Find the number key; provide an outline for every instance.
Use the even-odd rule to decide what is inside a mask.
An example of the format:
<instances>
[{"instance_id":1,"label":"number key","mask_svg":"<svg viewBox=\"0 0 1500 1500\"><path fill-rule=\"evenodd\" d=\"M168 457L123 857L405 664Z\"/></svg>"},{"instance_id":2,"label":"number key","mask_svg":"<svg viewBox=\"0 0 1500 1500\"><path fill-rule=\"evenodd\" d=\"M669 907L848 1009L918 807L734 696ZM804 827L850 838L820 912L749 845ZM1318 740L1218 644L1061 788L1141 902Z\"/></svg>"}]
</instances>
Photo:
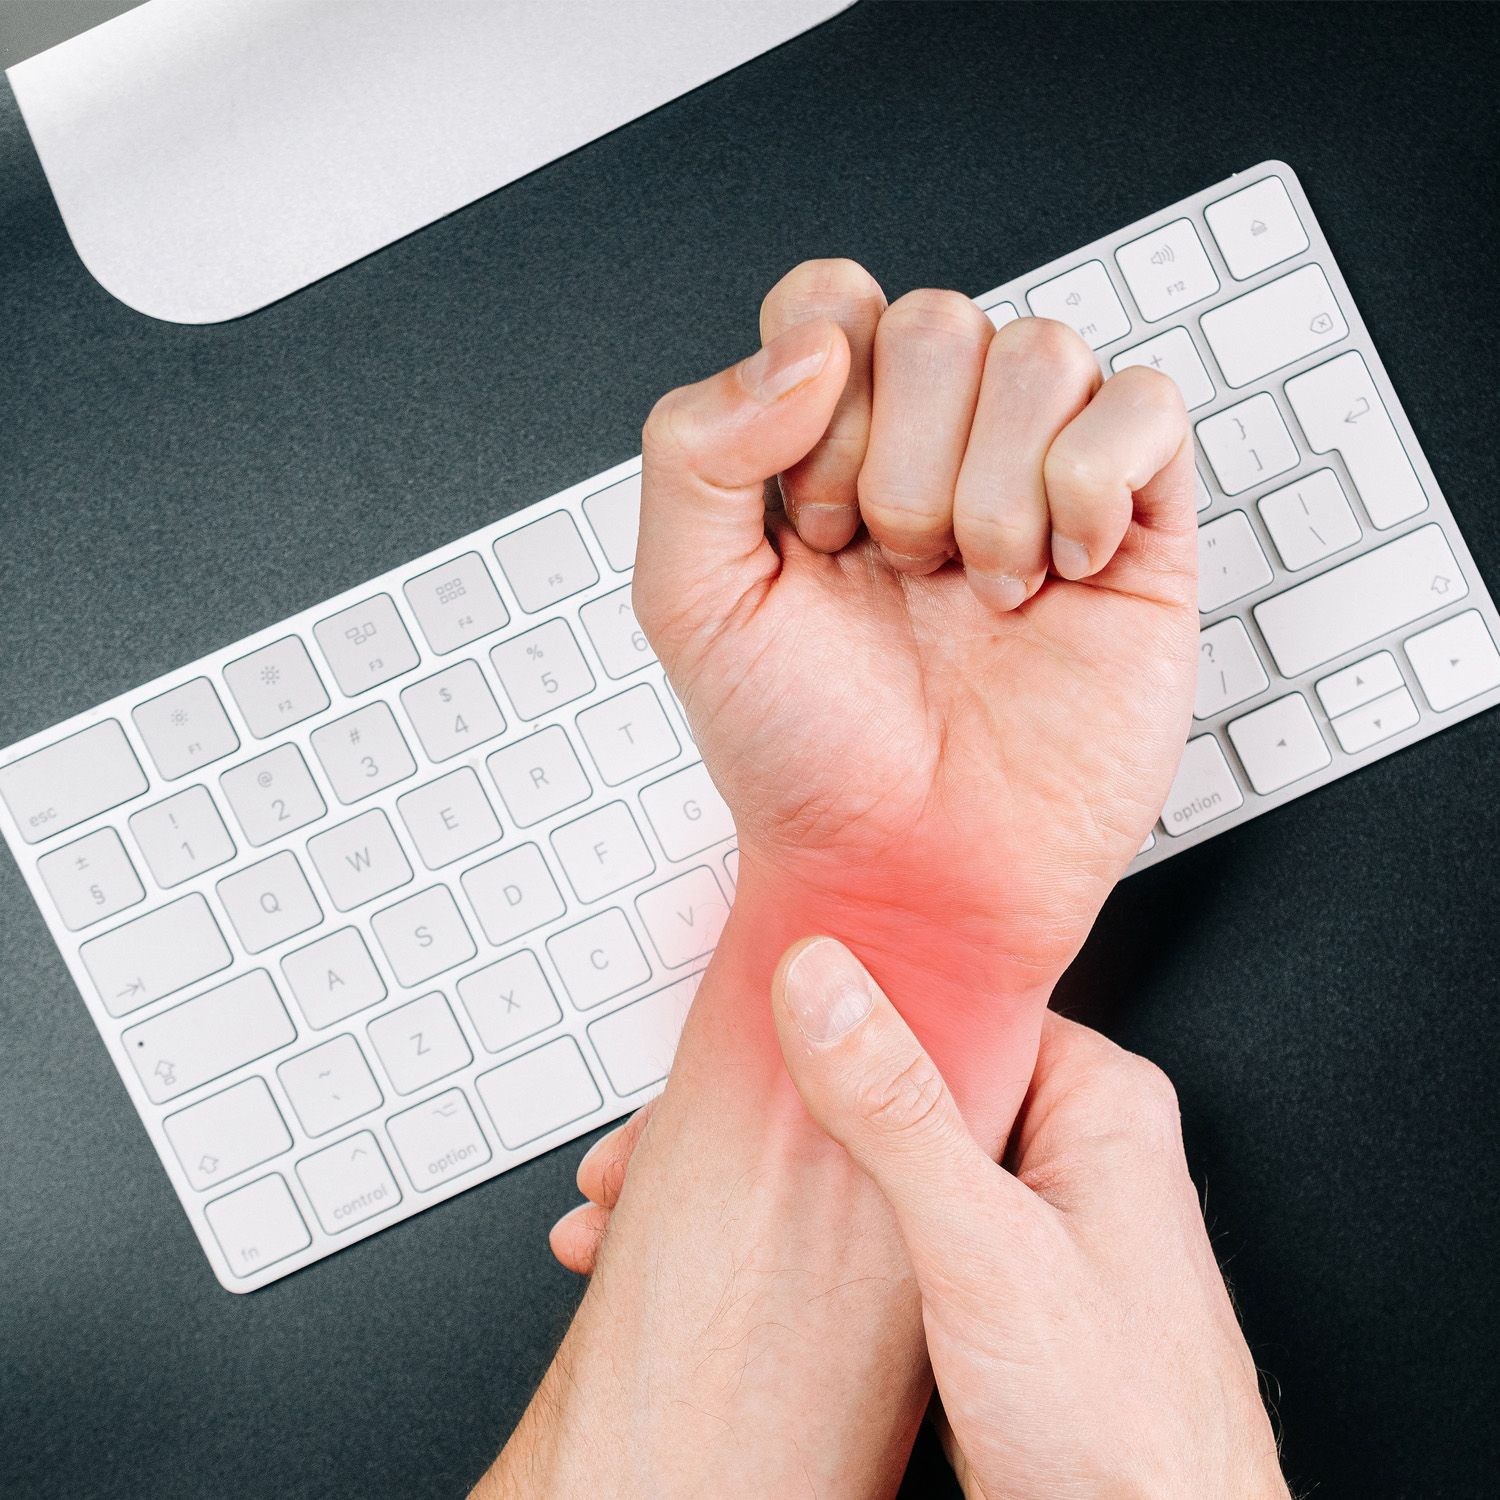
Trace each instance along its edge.
<instances>
[{"instance_id":1,"label":"number key","mask_svg":"<svg viewBox=\"0 0 1500 1500\"><path fill-rule=\"evenodd\" d=\"M236 849L206 787L195 785L131 816L128 824L158 885L168 889L233 857Z\"/></svg>"},{"instance_id":2,"label":"number key","mask_svg":"<svg viewBox=\"0 0 1500 1500\"><path fill-rule=\"evenodd\" d=\"M415 773L416 764L387 703L377 702L313 731L311 743L339 801L349 805Z\"/></svg>"},{"instance_id":3,"label":"number key","mask_svg":"<svg viewBox=\"0 0 1500 1500\"><path fill-rule=\"evenodd\" d=\"M477 662L468 659L406 688L401 692L401 701L430 760L437 762L447 760L502 733L505 721Z\"/></svg>"},{"instance_id":4,"label":"number key","mask_svg":"<svg viewBox=\"0 0 1500 1500\"><path fill-rule=\"evenodd\" d=\"M491 661L519 717L528 721L591 692L595 682L568 624L562 620L553 620L502 643L490 652Z\"/></svg>"},{"instance_id":5,"label":"number key","mask_svg":"<svg viewBox=\"0 0 1500 1500\"><path fill-rule=\"evenodd\" d=\"M580 619L609 676L618 679L654 662L655 658L634 614L630 597L631 591L628 585L587 604L580 611Z\"/></svg>"},{"instance_id":6,"label":"number key","mask_svg":"<svg viewBox=\"0 0 1500 1500\"><path fill-rule=\"evenodd\" d=\"M327 809L298 748L292 745L283 745L222 774L220 784L248 843L258 847L320 818Z\"/></svg>"}]
</instances>

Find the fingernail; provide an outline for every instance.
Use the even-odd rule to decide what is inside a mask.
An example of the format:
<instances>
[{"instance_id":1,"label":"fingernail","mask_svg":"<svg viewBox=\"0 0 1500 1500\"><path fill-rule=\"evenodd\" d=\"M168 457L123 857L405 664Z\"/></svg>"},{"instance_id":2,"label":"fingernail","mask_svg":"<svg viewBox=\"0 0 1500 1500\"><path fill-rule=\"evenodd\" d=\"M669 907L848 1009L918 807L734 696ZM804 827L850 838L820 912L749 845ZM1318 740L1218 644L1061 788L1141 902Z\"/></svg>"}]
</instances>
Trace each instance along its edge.
<instances>
[{"instance_id":1,"label":"fingernail","mask_svg":"<svg viewBox=\"0 0 1500 1500\"><path fill-rule=\"evenodd\" d=\"M740 365L740 380L749 394L763 404L770 405L817 375L826 363L829 353L827 328L814 324L788 330Z\"/></svg>"},{"instance_id":2,"label":"fingernail","mask_svg":"<svg viewBox=\"0 0 1500 1500\"><path fill-rule=\"evenodd\" d=\"M874 1000L870 976L843 945L831 939L817 938L802 948L793 959L784 976L784 992L788 1007L804 1036L815 1045L827 1045L847 1034L869 1014Z\"/></svg>"},{"instance_id":3,"label":"fingernail","mask_svg":"<svg viewBox=\"0 0 1500 1500\"><path fill-rule=\"evenodd\" d=\"M1054 568L1065 579L1076 580L1085 576L1089 570L1089 556L1086 548L1079 543L1054 531L1051 538L1051 549Z\"/></svg>"},{"instance_id":4,"label":"fingernail","mask_svg":"<svg viewBox=\"0 0 1500 1500\"><path fill-rule=\"evenodd\" d=\"M1007 574L986 574L970 569L967 576L971 589L981 602L991 608L1001 612L1011 611L1023 604L1029 596L1027 585L1023 580Z\"/></svg>"},{"instance_id":5,"label":"fingernail","mask_svg":"<svg viewBox=\"0 0 1500 1500\"><path fill-rule=\"evenodd\" d=\"M851 508L841 504L814 503L797 506L795 520L797 532L808 546L818 550L832 551L841 547L849 540Z\"/></svg>"}]
</instances>

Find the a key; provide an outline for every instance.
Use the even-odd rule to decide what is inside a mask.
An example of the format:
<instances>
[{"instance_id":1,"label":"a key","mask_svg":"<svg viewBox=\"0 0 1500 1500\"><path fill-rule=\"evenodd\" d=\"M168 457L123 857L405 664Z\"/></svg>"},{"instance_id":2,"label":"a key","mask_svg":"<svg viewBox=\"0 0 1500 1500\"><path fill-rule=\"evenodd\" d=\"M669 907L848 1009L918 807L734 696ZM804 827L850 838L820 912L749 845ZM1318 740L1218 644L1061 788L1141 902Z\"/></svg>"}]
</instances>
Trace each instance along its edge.
<instances>
[{"instance_id":1,"label":"a key","mask_svg":"<svg viewBox=\"0 0 1500 1500\"><path fill-rule=\"evenodd\" d=\"M1469 610L1407 639L1404 649L1431 708L1441 713L1500 685L1500 654L1479 612Z\"/></svg>"},{"instance_id":2,"label":"a key","mask_svg":"<svg viewBox=\"0 0 1500 1500\"><path fill-rule=\"evenodd\" d=\"M414 1188L419 1192L431 1190L488 1162L492 1153L465 1095L458 1089L452 1089L388 1119L387 1126L391 1140Z\"/></svg>"},{"instance_id":3,"label":"a key","mask_svg":"<svg viewBox=\"0 0 1500 1500\"><path fill-rule=\"evenodd\" d=\"M489 942L500 946L563 914L567 907L537 845L528 843L464 872L460 880Z\"/></svg>"},{"instance_id":4,"label":"a key","mask_svg":"<svg viewBox=\"0 0 1500 1500\"><path fill-rule=\"evenodd\" d=\"M412 987L475 956L477 949L450 891L444 886L434 886L377 913L370 924L400 984Z\"/></svg>"},{"instance_id":5,"label":"a key","mask_svg":"<svg viewBox=\"0 0 1500 1500\"><path fill-rule=\"evenodd\" d=\"M627 572L633 569L636 554L641 498L641 476L635 473L586 498L583 502L583 510L610 567L617 572Z\"/></svg>"},{"instance_id":6,"label":"a key","mask_svg":"<svg viewBox=\"0 0 1500 1500\"><path fill-rule=\"evenodd\" d=\"M1198 602L1200 613L1208 614L1270 582L1274 575L1244 511L1235 511L1199 527L1197 540L1199 564Z\"/></svg>"},{"instance_id":7,"label":"a key","mask_svg":"<svg viewBox=\"0 0 1500 1500\"><path fill-rule=\"evenodd\" d=\"M241 975L125 1030L120 1040L151 1101L160 1104L292 1042L296 1031L267 972L260 968Z\"/></svg>"},{"instance_id":8,"label":"a key","mask_svg":"<svg viewBox=\"0 0 1500 1500\"><path fill-rule=\"evenodd\" d=\"M557 618L500 644L490 651L491 662L519 718L529 720L591 692L595 682L567 622Z\"/></svg>"},{"instance_id":9,"label":"a key","mask_svg":"<svg viewBox=\"0 0 1500 1500\"><path fill-rule=\"evenodd\" d=\"M443 655L508 625L509 615L485 564L479 553L469 552L407 580L403 590L431 651Z\"/></svg>"},{"instance_id":10,"label":"a key","mask_svg":"<svg viewBox=\"0 0 1500 1500\"><path fill-rule=\"evenodd\" d=\"M588 1010L651 979L651 967L624 914L617 908L610 908L548 938L546 946L570 999L577 1010Z\"/></svg>"},{"instance_id":11,"label":"a key","mask_svg":"<svg viewBox=\"0 0 1500 1500\"><path fill-rule=\"evenodd\" d=\"M588 798L591 785L565 732L560 727L550 726L489 756L485 762L514 825L525 828Z\"/></svg>"},{"instance_id":12,"label":"a key","mask_svg":"<svg viewBox=\"0 0 1500 1500\"><path fill-rule=\"evenodd\" d=\"M1331 720L1331 724L1342 748L1348 753L1356 754L1417 724L1420 716L1410 692L1403 686Z\"/></svg>"},{"instance_id":13,"label":"a key","mask_svg":"<svg viewBox=\"0 0 1500 1500\"><path fill-rule=\"evenodd\" d=\"M302 639L290 635L225 665L224 679L254 738L263 739L325 710L331 701Z\"/></svg>"},{"instance_id":14,"label":"a key","mask_svg":"<svg viewBox=\"0 0 1500 1500\"><path fill-rule=\"evenodd\" d=\"M163 1128L192 1186L203 1192L288 1150L294 1143L263 1079L250 1078L164 1119Z\"/></svg>"},{"instance_id":15,"label":"a key","mask_svg":"<svg viewBox=\"0 0 1500 1500\"><path fill-rule=\"evenodd\" d=\"M1212 497L1200 470L1195 466L1194 470L1195 490L1195 512L1200 514L1210 508L1212 501Z\"/></svg>"},{"instance_id":16,"label":"a key","mask_svg":"<svg viewBox=\"0 0 1500 1500\"><path fill-rule=\"evenodd\" d=\"M286 982L309 1026L320 1030L386 998L387 989L357 928L347 927L333 932L282 957L281 966Z\"/></svg>"},{"instance_id":17,"label":"a key","mask_svg":"<svg viewBox=\"0 0 1500 1500\"><path fill-rule=\"evenodd\" d=\"M147 790L148 782L118 720L110 719L69 736L0 768L0 793L25 842L31 845L134 798Z\"/></svg>"},{"instance_id":18,"label":"a key","mask_svg":"<svg viewBox=\"0 0 1500 1500\"><path fill-rule=\"evenodd\" d=\"M657 660L632 610L631 587L627 586L589 602L580 609L580 620L609 678L620 679Z\"/></svg>"},{"instance_id":19,"label":"a key","mask_svg":"<svg viewBox=\"0 0 1500 1500\"><path fill-rule=\"evenodd\" d=\"M698 867L636 897L636 905L648 934L662 961L668 968L675 968L711 953L716 945L728 916L729 907L712 872L706 867Z\"/></svg>"},{"instance_id":20,"label":"a key","mask_svg":"<svg viewBox=\"0 0 1500 1500\"><path fill-rule=\"evenodd\" d=\"M248 843L259 847L324 816L327 807L297 746L284 744L222 774L220 786Z\"/></svg>"},{"instance_id":21,"label":"a key","mask_svg":"<svg viewBox=\"0 0 1500 1500\"><path fill-rule=\"evenodd\" d=\"M1324 468L1267 495L1258 502L1258 508L1286 569L1294 571L1310 566L1359 541L1361 530L1335 473Z\"/></svg>"},{"instance_id":22,"label":"a key","mask_svg":"<svg viewBox=\"0 0 1500 1500\"><path fill-rule=\"evenodd\" d=\"M1345 338L1349 329L1322 268L1310 264L1202 314L1199 325L1229 386L1240 388Z\"/></svg>"},{"instance_id":23,"label":"a key","mask_svg":"<svg viewBox=\"0 0 1500 1500\"><path fill-rule=\"evenodd\" d=\"M525 949L458 980L457 991L483 1046L490 1052L500 1052L553 1026L562 1019L561 1009L534 953Z\"/></svg>"},{"instance_id":24,"label":"a key","mask_svg":"<svg viewBox=\"0 0 1500 1500\"><path fill-rule=\"evenodd\" d=\"M997 330L1011 322L1018 320L1020 315L1013 303L1006 300L1001 300L985 306L981 309Z\"/></svg>"},{"instance_id":25,"label":"a key","mask_svg":"<svg viewBox=\"0 0 1500 1500\"><path fill-rule=\"evenodd\" d=\"M166 890L231 859L236 852L234 844L206 786L194 785L129 817L129 827L157 884Z\"/></svg>"},{"instance_id":26,"label":"a key","mask_svg":"<svg viewBox=\"0 0 1500 1500\"><path fill-rule=\"evenodd\" d=\"M1245 280L1308 249L1308 238L1281 178L1269 176L1208 206L1204 211L1208 225L1232 275L1238 280Z\"/></svg>"},{"instance_id":27,"label":"a key","mask_svg":"<svg viewBox=\"0 0 1500 1500\"><path fill-rule=\"evenodd\" d=\"M1268 795L1327 766L1332 758L1303 695L1293 692L1229 723L1226 730L1256 793Z\"/></svg>"},{"instance_id":28,"label":"a key","mask_svg":"<svg viewBox=\"0 0 1500 1500\"><path fill-rule=\"evenodd\" d=\"M1130 332L1130 321L1102 262L1091 260L1032 289L1026 296L1030 310L1034 315L1055 319L1074 329L1095 350Z\"/></svg>"},{"instance_id":29,"label":"a key","mask_svg":"<svg viewBox=\"0 0 1500 1500\"><path fill-rule=\"evenodd\" d=\"M688 1011L702 976L697 973L588 1024L588 1036L614 1093L625 1099L660 1082L667 1076Z\"/></svg>"},{"instance_id":30,"label":"a key","mask_svg":"<svg viewBox=\"0 0 1500 1500\"><path fill-rule=\"evenodd\" d=\"M103 827L38 859L37 870L51 897L65 926L71 931L79 931L144 900L145 891L116 831Z\"/></svg>"},{"instance_id":31,"label":"a key","mask_svg":"<svg viewBox=\"0 0 1500 1500\"><path fill-rule=\"evenodd\" d=\"M601 1107L604 1101L576 1042L570 1037L560 1037L478 1076L476 1087L504 1148L513 1151L575 1123Z\"/></svg>"},{"instance_id":32,"label":"a key","mask_svg":"<svg viewBox=\"0 0 1500 1500\"><path fill-rule=\"evenodd\" d=\"M1196 428L1198 439L1213 468L1222 491L1227 495L1236 495L1298 465L1298 451L1271 396L1262 393L1200 421Z\"/></svg>"},{"instance_id":33,"label":"a key","mask_svg":"<svg viewBox=\"0 0 1500 1500\"><path fill-rule=\"evenodd\" d=\"M577 717L578 730L605 784L617 786L642 773L675 759L682 749L651 686L642 684L579 713Z\"/></svg>"},{"instance_id":34,"label":"a key","mask_svg":"<svg viewBox=\"0 0 1500 1500\"><path fill-rule=\"evenodd\" d=\"M309 839L308 853L336 909L346 912L404 885L412 879L412 869L385 813L375 808Z\"/></svg>"},{"instance_id":35,"label":"a key","mask_svg":"<svg viewBox=\"0 0 1500 1500\"><path fill-rule=\"evenodd\" d=\"M523 611L532 614L597 583L599 576L571 514L560 510L498 538L492 546L503 573Z\"/></svg>"},{"instance_id":36,"label":"a key","mask_svg":"<svg viewBox=\"0 0 1500 1500\"><path fill-rule=\"evenodd\" d=\"M244 1279L307 1247L312 1239L283 1177L273 1173L209 1203L204 1213L233 1274Z\"/></svg>"},{"instance_id":37,"label":"a key","mask_svg":"<svg viewBox=\"0 0 1500 1500\"><path fill-rule=\"evenodd\" d=\"M1215 293L1220 284L1191 220L1182 217L1120 247L1114 256L1142 316L1148 323L1158 321Z\"/></svg>"},{"instance_id":38,"label":"a key","mask_svg":"<svg viewBox=\"0 0 1500 1500\"><path fill-rule=\"evenodd\" d=\"M437 870L500 839L503 831L475 772L467 766L401 796L396 804L421 860L430 870Z\"/></svg>"},{"instance_id":39,"label":"a key","mask_svg":"<svg viewBox=\"0 0 1500 1500\"><path fill-rule=\"evenodd\" d=\"M220 880L216 890L247 953L258 953L319 924L323 918L321 910L293 852L285 850Z\"/></svg>"},{"instance_id":40,"label":"a key","mask_svg":"<svg viewBox=\"0 0 1500 1500\"><path fill-rule=\"evenodd\" d=\"M1430 523L1255 605L1253 615L1282 675L1291 679L1455 602L1468 594L1468 585L1440 527Z\"/></svg>"},{"instance_id":41,"label":"a key","mask_svg":"<svg viewBox=\"0 0 1500 1500\"><path fill-rule=\"evenodd\" d=\"M1374 528L1385 530L1428 509L1428 500L1390 416L1359 353L1350 351L1286 382L1286 395L1312 449L1318 453L1339 452Z\"/></svg>"},{"instance_id":42,"label":"a key","mask_svg":"<svg viewBox=\"0 0 1500 1500\"><path fill-rule=\"evenodd\" d=\"M276 1072L306 1135L317 1138L380 1106L384 1098L356 1040L346 1033L279 1064Z\"/></svg>"},{"instance_id":43,"label":"a key","mask_svg":"<svg viewBox=\"0 0 1500 1500\"><path fill-rule=\"evenodd\" d=\"M567 877L581 902L592 902L651 874L656 866L627 807L620 801L599 808L555 830L550 838Z\"/></svg>"},{"instance_id":44,"label":"a key","mask_svg":"<svg viewBox=\"0 0 1500 1500\"><path fill-rule=\"evenodd\" d=\"M737 888L739 869L739 849L730 849L723 857L723 863L732 889Z\"/></svg>"},{"instance_id":45,"label":"a key","mask_svg":"<svg viewBox=\"0 0 1500 1500\"><path fill-rule=\"evenodd\" d=\"M316 623L313 633L341 691L348 697L356 696L417 666L420 657L393 601L388 594L378 594Z\"/></svg>"},{"instance_id":46,"label":"a key","mask_svg":"<svg viewBox=\"0 0 1500 1500\"><path fill-rule=\"evenodd\" d=\"M1316 685L1316 690L1326 713L1333 719L1405 686L1400 669L1390 652L1382 651L1322 679Z\"/></svg>"},{"instance_id":47,"label":"a key","mask_svg":"<svg viewBox=\"0 0 1500 1500\"><path fill-rule=\"evenodd\" d=\"M1114 356L1111 363L1112 370L1116 372L1131 366L1144 366L1158 370L1173 379L1181 392L1185 406L1190 410L1212 401L1216 390L1191 337L1185 328L1174 328Z\"/></svg>"},{"instance_id":48,"label":"a key","mask_svg":"<svg viewBox=\"0 0 1500 1500\"><path fill-rule=\"evenodd\" d=\"M174 780L238 750L239 740L209 679L198 677L136 707L131 716L160 775L167 780Z\"/></svg>"},{"instance_id":49,"label":"a key","mask_svg":"<svg viewBox=\"0 0 1500 1500\"><path fill-rule=\"evenodd\" d=\"M443 994L431 992L369 1023L369 1039L396 1092L406 1096L467 1065L473 1057Z\"/></svg>"},{"instance_id":50,"label":"a key","mask_svg":"<svg viewBox=\"0 0 1500 1500\"><path fill-rule=\"evenodd\" d=\"M641 790L640 802L668 858L675 861L685 859L733 836L735 831L732 816L702 763L698 762Z\"/></svg>"},{"instance_id":51,"label":"a key","mask_svg":"<svg viewBox=\"0 0 1500 1500\"><path fill-rule=\"evenodd\" d=\"M200 981L229 966L233 957L203 895L194 892L83 944L79 951L108 1014L119 1017Z\"/></svg>"},{"instance_id":52,"label":"a key","mask_svg":"<svg viewBox=\"0 0 1500 1500\"><path fill-rule=\"evenodd\" d=\"M1188 741L1162 813L1162 825L1170 836L1179 837L1242 806L1243 796L1214 735L1206 734Z\"/></svg>"},{"instance_id":53,"label":"a key","mask_svg":"<svg viewBox=\"0 0 1500 1500\"><path fill-rule=\"evenodd\" d=\"M350 805L416 773L416 764L387 703L376 702L314 731L310 742L340 802Z\"/></svg>"},{"instance_id":54,"label":"a key","mask_svg":"<svg viewBox=\"0 0 1500 1500\"><path fill-rule=\"evenodd\" d=\"M1231 617L1203 631L1200 636L1200 652L1195 694L1194 717L1201 720L1215 716L1226 708L1255 696L1269 685L1263 666L1243 623L1237 618Z\"/></svg>"},{"instance_id":55,"label":"a key","mask_svg":"<svg viewBox=\"0 0 1500 1500\"><path fill-rule=\"evenodd\" d=\"M401 700L428 758L435 762L445 761L499 735L505 728L503 716L477 662L466 660L402 690Z\"/></svg>"},{"instance_id":56,"label":"a key","mask_svg":"<svg viewBox=\"0 0 1500 1500\"><path fill-rule=\"evenodd\" d=\"M402 1202L402 1194L372 1133L363 1131L298 1162L296 1171L324 1231L334 1235L387 1211Z\"/></svg>"}]
</instances>

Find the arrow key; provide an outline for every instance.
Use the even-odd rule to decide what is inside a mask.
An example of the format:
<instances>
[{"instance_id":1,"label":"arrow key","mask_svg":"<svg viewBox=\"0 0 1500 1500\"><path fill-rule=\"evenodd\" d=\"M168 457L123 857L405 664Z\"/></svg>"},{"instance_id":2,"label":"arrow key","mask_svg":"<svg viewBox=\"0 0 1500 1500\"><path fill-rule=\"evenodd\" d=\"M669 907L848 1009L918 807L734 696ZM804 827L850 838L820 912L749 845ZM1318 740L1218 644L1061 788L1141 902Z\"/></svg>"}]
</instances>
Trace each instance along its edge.
<instances>
[{"instance_id":1,"label":"arrow key","mask_svg":"<svg viewBox=\"0 0 1500 1500\"><path fill-rule=\"evenodd\" d=\"M1331 764L1331 756L1304 697L1299 693L1292 693L1229 723L1228 734L1256 793L1270 794Z\"/></svg>"},{"instance_id":2,"label":"arrow key","mask_svg":"<svg viewBox=\"0 0 1500 1500\"><path fill-rule=\"evenodd\" d=\"M1447 710L1500 686L1500 653L1478 610L1468 610L1406 640L1405 650L1424 693L1432 707L1439 712Z\"/></svg>"},{"instance_id":3,"label":"arrow key","mask_svg":"<svg viewBox=\"0 0 1500 1500\"><path fill-rule=\"evenodd\" d=\"M1354 754L1417 724L1419 720L1419 713L1410 692L1402 686L1332 720L1332 726L1342 747L1347 753Z\"/></svg>"}]
</instances>

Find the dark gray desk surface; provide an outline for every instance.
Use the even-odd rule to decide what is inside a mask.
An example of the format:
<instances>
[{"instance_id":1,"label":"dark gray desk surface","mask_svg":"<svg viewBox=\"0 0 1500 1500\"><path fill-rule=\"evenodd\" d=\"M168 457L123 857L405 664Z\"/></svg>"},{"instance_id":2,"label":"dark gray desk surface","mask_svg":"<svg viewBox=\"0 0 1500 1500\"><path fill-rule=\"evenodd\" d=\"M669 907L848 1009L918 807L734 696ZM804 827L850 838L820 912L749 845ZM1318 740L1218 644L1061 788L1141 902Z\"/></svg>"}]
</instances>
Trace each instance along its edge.
<instances>
[{"instance_id":1,"label":"dark gray desk surface","mask_svg":"<svg viewBox=\"0 0 1500 1500\"><path fill-rule=\"evenodd\" d=\"M0 744L31 732L408 559L636 451L639 424L655 394L751 348L759 295L805 255L857 256L895 293L921 283L980 290L1259 160L1281 156L1300 173L1482 570L1500 584L1500 469L1496 460L1496 19L1494 9L866 7L280 305L226 327L184 328L148 321L109 299L75 260L8 94L0 110ZM1495 1286L1497 729L1492 713L1132 881L1119 889L1060 999L1162 1064L1179 1084L1191 1158L1258 1357L1277 1383L1291 1476L1318 1495L1441 1497L1494 1494L1500 1317ZM579 1293L544 1247L584 1143L563 1149L267 1290L241 1299L217 1288L19 877L0 860L0 1491L9 1496L447 1496L479 1474L524 1403ZM906 1494L948 1494L927 1454L914 1463Z\"/></svg>"}]
</instances>

